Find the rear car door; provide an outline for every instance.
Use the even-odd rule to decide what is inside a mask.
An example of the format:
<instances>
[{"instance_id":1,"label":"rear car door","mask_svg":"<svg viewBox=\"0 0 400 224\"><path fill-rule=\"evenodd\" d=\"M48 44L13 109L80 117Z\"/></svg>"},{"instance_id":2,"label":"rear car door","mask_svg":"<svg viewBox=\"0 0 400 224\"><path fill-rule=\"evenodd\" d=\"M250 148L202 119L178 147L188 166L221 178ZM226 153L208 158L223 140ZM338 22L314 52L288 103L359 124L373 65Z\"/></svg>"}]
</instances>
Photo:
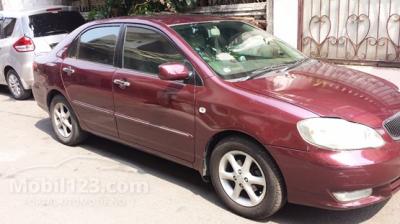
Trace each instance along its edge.
<instances>
[{"instance_id":1,"label":"rear car door","mask_svg":"<svg viewBox=\"0 0 400 224\"><path fill-rule=\"evenodd\" d=\"M114 77L114 81L124 81L127 85L120 85L117 83L114 88L115 114L120 138L125 141L144 146L153 150L184 160L191 162L194 160L194 102L195 85L179 81L167 81L159 79L158 74L158 66L163 63L180 61L181 62L185 61L183 57L166 36L154 29L146 27L128 26L126 29L123 51L122 62L122 68L115 73Z\"/></svg>"},{"instance_id":2,"label":"rear car door","mask_svg":"<svg viewBox=\"0 0 400 224\"><path fill-rule=\"evenodd\" d=\"M3 53L2 48L4 47L2 43L3 43L2 38L2 28L4 21L4 19L2 15L0 14L0 84L5 84L4 67L4 63L1 59L2 59L2 55Z\"/></svg>"},{"instance_id":3,"label":"rear car door","mask_svg":"<svg viewBox=\"0 0 400 224\"><path fill-rule=\"evenodd\" d=\"M95 133L118 137L114 115L113 90L112 79L116 69L114 65L115 61L115 51L120 30L120 25L108 25L103 26L92 27L83 32L72 44L69 49L68 56L64 59L62 69L62 76L65 88L73 107L81 122L89 129Z\"/></svg>"},{"instance_id":4,"label":"rear car door","mask_svg":"<svg viewBox=\"0 0 400 224\"><path fill-rule=\"evenodd\" d=\"M0 65L1 70L2 70L0 74L2 74L0 78L0 83L6 84L5 78L5 74L3 74L4 70L4 68L8 63L10 55L10 49L12 46L13 40L12 35L15 28L16 20L16 18L2 18L0 21Z\"/></svg>"}]
</instances>

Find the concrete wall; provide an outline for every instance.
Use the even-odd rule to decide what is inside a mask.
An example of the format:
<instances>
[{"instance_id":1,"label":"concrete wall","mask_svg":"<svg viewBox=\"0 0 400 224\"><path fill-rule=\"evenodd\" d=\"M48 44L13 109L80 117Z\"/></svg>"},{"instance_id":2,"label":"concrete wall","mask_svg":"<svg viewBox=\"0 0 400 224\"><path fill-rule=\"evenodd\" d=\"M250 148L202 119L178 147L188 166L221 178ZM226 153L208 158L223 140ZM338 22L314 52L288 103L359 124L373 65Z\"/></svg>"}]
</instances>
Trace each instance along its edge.
<instances>
[{"instance_id":1,"label":"concrete wall","mask_svg":"<svg viewBox=\"0 0 400 224\"><path fill-rule=\"evenodd\" d=\"M274 22L274 35L278 37L292 46L297 48L298 32L298 0L274 0L273 20Z\"/></svg>"}]
</instances>

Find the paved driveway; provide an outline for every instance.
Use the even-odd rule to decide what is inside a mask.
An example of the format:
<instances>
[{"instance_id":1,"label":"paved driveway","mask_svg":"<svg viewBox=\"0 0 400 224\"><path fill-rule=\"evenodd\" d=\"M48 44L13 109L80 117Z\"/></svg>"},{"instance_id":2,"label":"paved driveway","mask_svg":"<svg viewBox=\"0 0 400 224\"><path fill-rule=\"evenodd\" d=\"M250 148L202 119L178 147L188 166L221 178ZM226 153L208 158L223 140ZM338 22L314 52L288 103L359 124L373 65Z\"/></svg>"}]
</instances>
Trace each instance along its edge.
<instances>
[{"instance_id":1,"label":"paved driveway","mask_svg":"<svg viewBox=\"0 0 400 224\"><path fill-rule=\"evenodd\" d=\"M37 107L33 100L18 102L9 97L6 88L0 86L0 219L0 223L153 223L253 223L226 210L216 197L210 185L203 183L200 177L195 171L104 139L92 136L84 145L77 147L67 147L60 144L54 139L47 114ZM372 223L399 224L400 193L390 201L373 207L345 212L335 212L294 205L289 205L265 223L336 223L340 224L353 223Z\"/></svg>"}]
</instances>

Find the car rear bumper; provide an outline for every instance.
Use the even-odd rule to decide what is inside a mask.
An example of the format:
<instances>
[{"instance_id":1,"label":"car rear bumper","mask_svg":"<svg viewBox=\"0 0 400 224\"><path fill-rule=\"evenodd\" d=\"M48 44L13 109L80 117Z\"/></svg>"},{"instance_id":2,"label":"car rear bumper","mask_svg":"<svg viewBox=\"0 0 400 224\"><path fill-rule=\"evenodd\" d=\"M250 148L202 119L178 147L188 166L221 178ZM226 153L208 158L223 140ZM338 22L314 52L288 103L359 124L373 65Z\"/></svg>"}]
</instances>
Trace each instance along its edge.
<instances>
[{"instance_id":1,"label":"car rear bumper","mask_svg":"<svg viewBox=\"0 0 400 224\"><path fill-rule=\"evenodd\" d=\"M280 168L285 180L289 202L299 204L328 209L341 210L363 207L389 199L393 195L400 190L400 145L396 143L389 143L380 149L361 150L344 152L336 152L312 148L308 151L303 151L271 146L267 146ZM352 192L365 189L372 189L372 195L357 200L345 202L335 199L334 192Z\"/></svg>"},{"instance_id":2,"label":"car rear bumper","mask_svg":"<svg viewBox=\"0 0 400 224\"><path fill-rule=\"evenodd\" d=\"M34 80L33 77L33 65L34 53L32 52L28 52L18 53L14 51L10 51L9 56L5 59L4 64L5 66L9 66L15 70L20 78L22 84L25 90L26 89L31 89Z\"/></svg>"},{"instance_id":3,"label":"car rear bumper","mask_svg":"<svg viewBox=\"0 0 400 224\"><path fill-rule=\"evenodd\" d=\"M37 102L38 106L40 107L47 112L48 112L49 109L47 103L47 92L48 94L47 81L46 76L42 76L37 73L39 72L34 72L34 80L35 80L32 85L32 92L36 102Z\"/></svg>"}]
</instances>

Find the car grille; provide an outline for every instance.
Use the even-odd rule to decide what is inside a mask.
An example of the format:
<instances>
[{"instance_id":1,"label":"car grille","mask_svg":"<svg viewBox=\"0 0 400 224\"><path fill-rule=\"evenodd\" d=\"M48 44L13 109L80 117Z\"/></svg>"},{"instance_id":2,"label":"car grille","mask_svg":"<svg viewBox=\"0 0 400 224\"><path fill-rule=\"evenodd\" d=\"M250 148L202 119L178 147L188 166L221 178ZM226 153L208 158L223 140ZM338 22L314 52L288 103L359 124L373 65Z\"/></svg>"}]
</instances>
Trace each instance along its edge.
<instances>
[{"instance_id":1,"label":"car grille","mask_svg":"<svg viewBox=\"0 0 400 224\"><path fill-rule=\"evenodd\" d=\"M398 113L384 121L383 125L386 130L389 134L394 140L400 140L400 113Z\"/></svg>"}]
</instances>

